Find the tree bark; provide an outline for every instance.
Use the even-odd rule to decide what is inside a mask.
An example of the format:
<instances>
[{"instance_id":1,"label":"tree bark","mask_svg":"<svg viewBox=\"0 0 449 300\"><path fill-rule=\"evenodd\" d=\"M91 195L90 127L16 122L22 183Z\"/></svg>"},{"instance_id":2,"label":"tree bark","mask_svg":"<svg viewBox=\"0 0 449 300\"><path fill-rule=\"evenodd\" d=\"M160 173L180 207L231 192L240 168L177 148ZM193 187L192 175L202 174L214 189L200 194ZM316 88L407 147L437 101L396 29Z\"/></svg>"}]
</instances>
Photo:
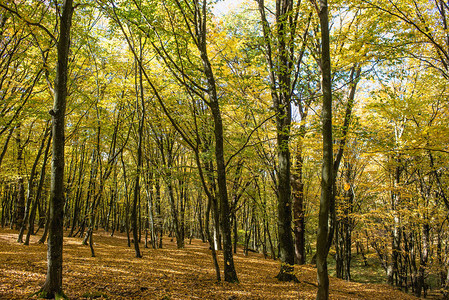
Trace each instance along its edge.
<instances>
[{"instance_id":1,"label":"tree bark","mask_svg":"<svg viewBox=\"0 0 449 300\"><path fill-rule=\"evenodd\" d=\"M214 120L215 146L215 153L217 165L217 177L220 203L221 229L223 236L224 273L225 281L230 282L238 282L237 274L235 270L232 251L232 247L231 230L229 216L229 205L226 180L226 169L224 159L223 134L222 120L215 88L215 83L208 86L209 88L215 96L215 100L211 104L211 109Z\"/></svg>"},{"instance_id":2,"label":"tree bark","mask_svg":"<svg viewBox=\"0 0 449 300\"><path fill-rule=\"evenodd\" d=\"M213 201L211 196L212 195L208 194L208 201L206 206L205 225L205 231L206 237L209 242L213 260L214 265L216 273L216 278L217 282L220 282L221 280L220 270L217 257L215 245L212 236L210 232L209 225L211 206Z\"/></svg>"},{"instance_id":3,"label":"tree bark","mask_svg":"<svg viewBox=\"0 0 449 300\"><path fill-rule=\"evenodd\" d=\"M226 177L226 165L224 159L224 148L223 125L216 87L216 84L211 64L208 57L206 45L206 19L206 0L201 8L198 4L195 8L201 17L200 25L198 24L201 29L198 37L199 41L198 46L207 82L207 92L210 98L209 108L210 107L214 123L215 151L215 156L217 167L217 177L220 205L221 227L223 236L224 276L226 282L238 282L237 274L235 270L233 258L232 248L231 229L229 217L229 204Z\"/></svg>"},{"instance_id":4,"label":"tree bark","mask_svg":"<svg viewBox=\"0 0 449 300\"><path fill-rule=\"evenodd\" d=\"M328 229L329 213L333 191L333 149L332 126L332 94L331 71L330 48L328 13L328 7L327 0L320 0L319 11L319 16L321 28L321 62L320 64L322 76L322 86L323 96L322 117L323 157L319 219L317 238L317 269L318 289L316 299L323 300L328 299L329 295L329 282L327 264L327 256L329 251L328 244Z\"/></svg>"},{"instance_id":5,"label":"tree bark","mask_svg":"<svg viewBox=\"0 0 449 300\"><path fill-rule=\"evenodd\" d=\"M52 298L65 297L62 290L63 236L63 219L64 197L64 153L65 131L65 116L67 92L68 62L70 38L70 31L73 11L72 0L65 0L62 7L62 14L60 18L60 22L59 39L57 47L57 60L54 103L54 108L49 112L52 116L52 134L53 138L52 161L51 187L50 194L50 219L49 230L47 272L46 280L42 288L41 295L46 298Z\"/></svg>"},{"instance_id":6,"label":"tree bark","mask_svg":"<svg viewBox=\"0 0 449 300\"><path fill-rule=\"evenodd\" d=\"M4 144L2 152L0 154L0 166L8 148L8 146L10 139L11 138L14 131L14 127L12 127L9 131L8 135Z\"/></svg>"},{"instance_id":7,"label":"tree bark","mask_svg":"<svg viewBox=\"0 0 449 300\"><path fill-rule=\"evenodd\" d=\"M155 198L156 218L157 218L156 225L156 230L157 234L155 235L160 239L155 243L157 244L157 248L162 248L163 246L163 218L161 210L161 192L160 179L159 175L156 175L155 180Z\"/></svg>"},{"instance_id":8,"label":"tree bark","mask_svg":"<svg viewBox=\"0 0 449 300\"><path fill-rule=\"evenodd\" d=\"M305 135L305 125L301 125L299 139L295 155L296 157L296 164L295 164L292 176L292 184L293 210L294 235L295 237L295 260L297 264L301 265L305 264L306 260L305 243L305 231L304 192L303 169L302 140Z\"/></svg>"},{"instance_id":9,"label":"tree bark","mask_svg":"<svg viewBox=\"0 0 449 300\"><path fill-rule=\"evenodd\" d=\"M14 224L15 222L16 229L20 229L24 226L25 208L25 188L24 184L23 177L19 177L17 184L17 191L16 206Z\"/></svg>"},{"instance_id":10,"label":"tree bark","mask_svg":"<svg viewBox=\"0 0 449 300\"><path fill-rule=\"evenodd\" d=\"M276 277L282 281L298 281L294 274L295 250L291 229L292 223L291 169L290 160L291 103L296 83L296 78L298 74L296 69L302 61L302 54L295 55L296 33L300 1L295 4L293 0L286 0L276 1L275 24L275 30L272 31L266 15L264 0L257 0L261 18L265 50L265 55L268 67L273 108L276 114L277 162L277 185L276 190L278 198L278 217L279 255L281 262L280 271Z\"/></svg>"},{"instance_id":11,"label":"tree bark","mask_svg":"<svg viewBox=\"0 0 449 300\"><path fill-rule=\"evenodd\" d=\"M343 128L342 133L342 137L338 143L338 149L333 165L333 177L332 182L334 191L333 191L331 200L330 205L330 209L328 237L328 248L330 248L332 244L332 241L336 224L335 194L336 190L335 183L336 185L336 179L346 143L349 130L350 123L352 116L352 111L354 104L355 94L358 82L360 81L361 68L359 64L354 64L351 69L350 78L350 86L351 86L349 94L345 112Z\"/></svg>"},{"instance_id":12,"label":"tree bark","mask_svg":"<svg viewBox=\"0 0 449 300\"><path fill-rule=\"evenodd\" d=\"M140 229L140 225L137 218L137 213L138 205L140 197L140 177L143 165L142 154L143 127L144 126L145 114L143 85L142 78L142 70L143 69L139 68L139 90L140 94L136 100L136 109L140 114L138 133L137 158L137 170L135 180L135 184L133 194L133 199L131 217L134 245L135 255L138 259L142 257L139 247L138 225ZM140 43L140 55L142 60L142 46ZM139 97L141 101L140 110L139 108Z\"/></svg>"}]
</instances>

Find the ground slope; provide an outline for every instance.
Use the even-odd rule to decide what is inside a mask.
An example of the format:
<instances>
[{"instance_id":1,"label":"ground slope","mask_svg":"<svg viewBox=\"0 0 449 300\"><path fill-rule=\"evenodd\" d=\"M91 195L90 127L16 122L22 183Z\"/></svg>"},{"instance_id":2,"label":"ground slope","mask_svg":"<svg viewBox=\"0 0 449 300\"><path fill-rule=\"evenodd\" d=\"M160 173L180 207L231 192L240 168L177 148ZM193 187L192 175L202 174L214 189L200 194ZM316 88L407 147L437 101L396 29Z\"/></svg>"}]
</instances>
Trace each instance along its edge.
<instances>
[{"instance_id":1,"label":"ground slope","mask_svg":"<svg viewBox=\"0 0 449 300\"><path fill-rule=\"evenodd\" d=\"M246 257L240 252L234 257L240 284L216 283L212 260L207 245L195 239L190 245L186 240L186 249L177 250L175 242L164 238L164 249L143 249L143 259L134 258L134 250L127 247L126 237L120 236L111 237L106 233L95 233L94 237L95 247L97 257L91 257L89 247L81 245L81 238L64 238L64 290L69 299L87 299L103 297L109 299L315 299L316 287L316 269L310 265L295 267L300 283L281 283L274 278L279 268L279 262L268 259L264 259L262 255L251 253ZM45 280L46 266L46 245L36 244L38 237L32 237L30 246L25 246L16 242L17 232L7 229L0 229L0 299L25 299L38 290ZM410 295L405 294L386 285L350 283L334 278L330 278L330 299L418 299ZM220 256L220 267L223 260Z\"/></svg>"}]
</instances>

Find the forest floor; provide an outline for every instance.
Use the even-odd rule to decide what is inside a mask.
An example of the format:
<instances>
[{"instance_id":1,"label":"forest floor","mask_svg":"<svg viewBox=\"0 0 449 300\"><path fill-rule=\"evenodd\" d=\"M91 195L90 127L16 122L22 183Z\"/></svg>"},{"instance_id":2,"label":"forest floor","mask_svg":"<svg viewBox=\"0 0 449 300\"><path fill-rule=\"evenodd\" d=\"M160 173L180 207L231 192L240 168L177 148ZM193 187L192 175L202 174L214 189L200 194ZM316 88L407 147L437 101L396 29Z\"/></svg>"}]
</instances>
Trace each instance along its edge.
<instances>
[{"instance_id":1,"label":"forest floor","mask_svg":"<svg viewBox=\"0 0 449 300\"><path fill-rule=\"evenodd\" d=\"M208 245L198 240L186 241L186 249L176 249L176 243L165 237L162 249L142 248L143 258L135 258L134 249L127 247L126 237L122 235L111 236L105 232L95 232L94 237L94 245L96 257L91 257L89 246L83 246L80 238L64 238L63 289L69 299L234 299L315 299L316 289L316 270L313 265L295 266L295 271L301 283L286 283L277 281L274 277L279 269L279 262L271 259L264 259L263 255L250 252L248 256L244 256L241 249L233 256L240 284L216 283L214 269ZM37 299L33 295L45 282L47 245L37 244L39 236L32 236L29 246L16 243L17 232L9 229L0 229L0 299ZM384 284L371 284L350 282L330 277L330 299L418 299ZM221 268L223 263L222 255L219 255Z\"/></svg>"}]
</instances>

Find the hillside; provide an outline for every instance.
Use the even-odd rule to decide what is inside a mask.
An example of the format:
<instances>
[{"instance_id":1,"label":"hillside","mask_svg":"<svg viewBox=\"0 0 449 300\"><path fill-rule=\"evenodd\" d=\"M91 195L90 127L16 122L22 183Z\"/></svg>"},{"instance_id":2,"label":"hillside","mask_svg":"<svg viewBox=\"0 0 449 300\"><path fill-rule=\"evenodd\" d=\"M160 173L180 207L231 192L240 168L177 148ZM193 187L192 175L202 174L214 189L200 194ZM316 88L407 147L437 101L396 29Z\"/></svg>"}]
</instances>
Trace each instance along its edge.
<instances>
[{"instance_id":1,"label":"hillside","mask_svg":"<svg viewBox=\"0 0 449 300\"><path fill-rule=\"evenodd\" d=\"M134 258L134 250L128 247L124 236L111 237L106 233L96 233L94 237L97 258L91 258L88 246L83 246L79 238L65 238L64 251L64 291L70 299L106 298L111 299L315 299L316 271L312 265L296 266L296 271L301 283L281 283L274 278L279 267L279 262L264 258L259 254L251 253L246 258L240 250L235 257L235 261L240 283L235 285L215 282L215 276L212 262L207 245L198 240L192 240L192 244L186 243L186 248L181 250L176 249L176 244L167 237L164 241L164 249L143 249L143 259ZM46 245L35 244L39 238L34 236L29 247L16 242L17 232L7 229L0 229L0 299L23 299L35 292L44 283L46 268ZM417 299L412 296L385 285L373 284L350 283L331 277L330 299ZM36 299L36 295L29 298Z\"/></svg>"}]
</instances>

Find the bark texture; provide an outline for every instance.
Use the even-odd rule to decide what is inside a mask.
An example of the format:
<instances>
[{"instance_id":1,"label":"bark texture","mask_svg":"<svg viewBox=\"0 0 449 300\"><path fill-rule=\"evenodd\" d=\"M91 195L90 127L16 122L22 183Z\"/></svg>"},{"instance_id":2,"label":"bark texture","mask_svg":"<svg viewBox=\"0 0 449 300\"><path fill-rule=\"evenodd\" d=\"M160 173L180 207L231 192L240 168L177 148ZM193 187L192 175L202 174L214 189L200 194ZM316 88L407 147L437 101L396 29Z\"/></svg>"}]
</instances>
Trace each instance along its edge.
<instances>
[{"instance_id":1,"label":"bark texture","mask_svg":"<svg viewBox=\"0 0 449 300\"><path fill-rule=\"evenodd\" d=\"M60 25L59 38L57 48L57 60L54 101L54 106L50 113L52 116L52 134L53 138L50 199L50 216L49 233L47 257L47 271L46 280L42 288L41 295L46 298L58 298L65 297L63 293L62 284L63 242L63 220L64 198L64 153L65 131L65 116L67 92L68 60L69 54L70 32L73 10L73 5L72 0L65 0L62 7L62 14L60 18Z\"/></svg>"},{"instance_id":2,"label":"bark texture","mask_svg":"<svg viewBox=\"0 0 449 300\"><path fill-rule=\"evenodd\" d=\"M329 282L327 264L327 256L329 251L328 244L328 228L329 214L333 190L333 165L332 110L331 70L329 33L328 10L327 0L320 0L319 14L321 29L321 45L322 49L320 66L322 74L322 86L323 96L322 117L323 155L320 204L319 217L319 221L317 239L317 269L318 289L316 299L323 300L329 298Z\"/></svg>"}]
</instances>

